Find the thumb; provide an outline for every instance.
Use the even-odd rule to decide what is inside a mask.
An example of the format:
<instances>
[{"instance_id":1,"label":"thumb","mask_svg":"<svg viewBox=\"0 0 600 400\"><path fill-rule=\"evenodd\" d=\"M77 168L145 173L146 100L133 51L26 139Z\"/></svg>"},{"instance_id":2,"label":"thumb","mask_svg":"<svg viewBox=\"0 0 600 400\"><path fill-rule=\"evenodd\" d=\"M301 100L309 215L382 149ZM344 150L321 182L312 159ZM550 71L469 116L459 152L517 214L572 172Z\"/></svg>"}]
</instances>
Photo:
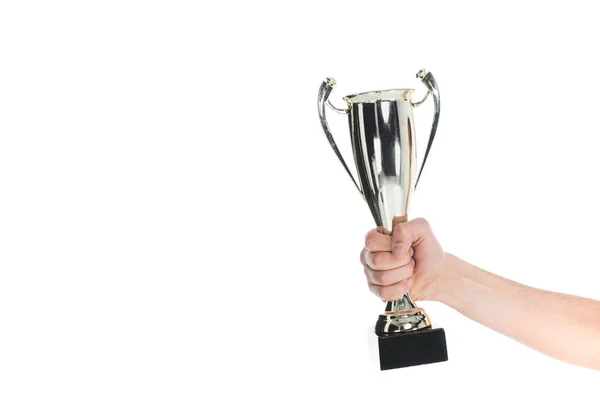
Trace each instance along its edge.
<instances>
[{"instance_id":1,"label":"thumb","mask_svg":"<svg viewBox=\"0 0 600 400\"><path fill-rule=\"evenodd\" d=\"M429 223L424 218L418 218L404 223L400 223L395 226L392 233L392 238L391 242L393 254L397 257L402 257L408 252L411 247L417 246L426 238L430 231Z\"/></svg>"}]
</instances>

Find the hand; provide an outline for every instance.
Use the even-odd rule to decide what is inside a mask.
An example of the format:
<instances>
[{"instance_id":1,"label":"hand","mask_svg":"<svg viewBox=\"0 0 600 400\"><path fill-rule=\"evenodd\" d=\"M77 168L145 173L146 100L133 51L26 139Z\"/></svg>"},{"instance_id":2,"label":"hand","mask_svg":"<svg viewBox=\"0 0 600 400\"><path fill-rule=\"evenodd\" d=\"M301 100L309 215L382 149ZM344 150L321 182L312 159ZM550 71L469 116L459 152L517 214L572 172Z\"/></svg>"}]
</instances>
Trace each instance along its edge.
<instances>
[{"instance_id":1,"label":"hand","mask_svg":"<svg viewBox=\"0 0 600 400\"><path fill-rule=\"evenodd\" d=\"M380 233L375 229L368 232L365 239L365 247L361 253L361 262L371 291L385 301L390 301L399 299L408 291L414 300L429 300L433 299L438 279L444 265L445 253L435 237L428 222L424 219L419 218L395 226L391 236Z\"/></svg>"}]
</instances>

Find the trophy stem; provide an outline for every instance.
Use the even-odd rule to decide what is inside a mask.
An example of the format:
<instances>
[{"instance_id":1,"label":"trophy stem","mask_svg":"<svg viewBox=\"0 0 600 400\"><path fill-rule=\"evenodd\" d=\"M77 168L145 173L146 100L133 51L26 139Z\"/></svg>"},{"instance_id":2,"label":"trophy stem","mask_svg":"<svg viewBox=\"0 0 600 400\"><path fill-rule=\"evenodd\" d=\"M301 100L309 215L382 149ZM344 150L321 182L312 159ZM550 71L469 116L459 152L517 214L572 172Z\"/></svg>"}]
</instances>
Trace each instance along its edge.
<instances>
[{"instance_id":1,"label":"trophy stem","mask_svg":"<svg viewBox=\"0 0 600 400\"><path fill-rule=\"evenodd\" d=\"M387 302L385 312L393 312L411 310L416 308L415 304L410 297L409 293L406 293L399 299Z\"/></svg>"}]
</instances>

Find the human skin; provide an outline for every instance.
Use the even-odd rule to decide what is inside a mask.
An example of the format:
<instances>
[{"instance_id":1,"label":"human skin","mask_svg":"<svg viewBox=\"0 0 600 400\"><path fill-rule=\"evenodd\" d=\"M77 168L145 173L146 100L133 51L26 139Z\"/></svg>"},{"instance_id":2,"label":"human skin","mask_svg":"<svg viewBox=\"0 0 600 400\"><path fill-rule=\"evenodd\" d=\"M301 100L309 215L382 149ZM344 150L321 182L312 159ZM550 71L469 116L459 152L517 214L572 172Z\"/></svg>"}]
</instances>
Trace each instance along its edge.
<instances>
[{"instance_id":1,"label":"human skin","mask_svg":"<svg viewBox=\"0 0 600 400\"><path fill-rule=\"evenodd\" d=\"M360 257L370 290L384 301L399 299L407 290L414 300L430 300L442 302L475 321L558 360L585 367L600 370L600 301L533 288L491 273L472 265L449 253L444 252L425 219L416 219L396 225L391 235L383 234L374 229L366 234L364 247Z\"/></svg>"}]
</instances>

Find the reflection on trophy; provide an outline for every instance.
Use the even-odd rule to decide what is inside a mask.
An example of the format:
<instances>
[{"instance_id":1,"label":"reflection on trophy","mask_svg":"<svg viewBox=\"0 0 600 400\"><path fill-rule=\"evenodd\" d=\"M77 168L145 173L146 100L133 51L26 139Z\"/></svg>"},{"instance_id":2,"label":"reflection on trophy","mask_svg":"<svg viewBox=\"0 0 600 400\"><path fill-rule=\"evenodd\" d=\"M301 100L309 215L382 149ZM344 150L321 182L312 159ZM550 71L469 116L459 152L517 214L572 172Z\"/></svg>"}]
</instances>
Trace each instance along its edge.
<instances>
[{"instance_id":1,"label":"reflection on trophy","mask_svg":"<svg viewBox=\"0 0 600 400\"><path fill-rule=\"evenodd\" d=\"M347 108L337 108L329 100L335 81L328 77L320 86L318 98L318 109L322 126L332 148L368 205L380 233L391 234L395 225L407 221L410 198L418 183L429 153L437 128L440 108L438 88L433 75L423 69L416 74L428 90L420 101L412 101L414 89L397 89L359 93L344 97ZM415 305L407 292L403 297L387 303L385 312L379 315L375 325L375 333L378 337L380 369L384 370L444 361L448 359L444 329L432 327L429 318L423 309ZM325 113L326 106L339 113L348 115L352 147L358 178L358 183L354 178L336 145L328 125ZM430 95L433 99L434 113L431 131L421 166L417 167L416 135L412 109L424 103Z\"/></svg>"}]
</instances>

